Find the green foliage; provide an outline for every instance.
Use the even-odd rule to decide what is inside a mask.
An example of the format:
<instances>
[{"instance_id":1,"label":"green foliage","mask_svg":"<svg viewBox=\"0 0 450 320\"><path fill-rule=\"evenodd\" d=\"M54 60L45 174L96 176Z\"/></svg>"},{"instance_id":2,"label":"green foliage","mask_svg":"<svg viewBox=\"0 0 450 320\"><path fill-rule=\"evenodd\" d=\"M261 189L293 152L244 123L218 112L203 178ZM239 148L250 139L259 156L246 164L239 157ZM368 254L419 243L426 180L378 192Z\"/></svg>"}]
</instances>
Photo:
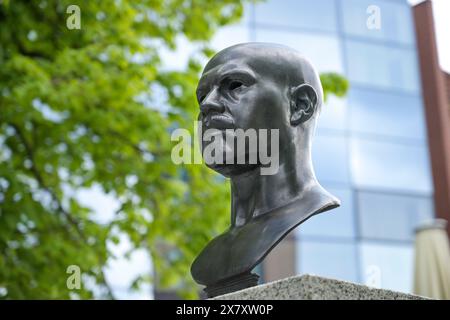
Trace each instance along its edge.
<instances>
[{"instance_id":1,"label":"green foliage","mask_svg":"<svg viewBox=\"0 0 450 320\"><path fill-rule=\"evenodd\" d=\"M324 98L326 101L330 93L331 94L341 97L345 96L349 88L349 83L347 79L337 73L331 72L329 73L324 73L320 74L320 79L323 87L324 93Z\"/></svg>"},{"instance_id":2,"label":"green foliage","mask_svg":"<svg viewBox=\"0 0 450 320\"><path fill-rule=\"evenodd\" d=\"M151 254L159 286L176 288L185 298L195 298L198 289L189 275L190 263L208 240L225 229L229 218L229 185L203 165L174 165L171 160L170 131L176 127L191 129L197 113L195 89L201 67L194 59L184 71L164 71L158 53L162 45L176 49L176 36L183 35L191 41L203 43L211 37L216 29L239 18L242 13L242 5L239 0L214 1L202 0L120 0L85 1L63 0L15 0L0 2L0 290L0 298L91 298L95 295L88 283L94 283L102 288L103 297L112 297L103 273L107 261L112 255L106 244L117 241L118 234L126 233L133 245L133 249L144 248ZM72 191L96 185L116 198L121 206L110 223L104 224L96 222L94 213L79 202ZM83 273L82 286L74 295L66 286L68 265L78 265ZM81 30L66 29L66 8L73 3L81 8ZM325 77L326 90L342 94L342 85L333 88L333 78ZM135 288L147 281L155 281L148 275L143 275L132 284ZM149 99L144 103L138 98L144 91ZM160 90L167 96L166 101L159 101ZM163 104L171 106L167 112L162 111ZM212 54L205 47L199 54Z\"/></svg>"}]
</instances>

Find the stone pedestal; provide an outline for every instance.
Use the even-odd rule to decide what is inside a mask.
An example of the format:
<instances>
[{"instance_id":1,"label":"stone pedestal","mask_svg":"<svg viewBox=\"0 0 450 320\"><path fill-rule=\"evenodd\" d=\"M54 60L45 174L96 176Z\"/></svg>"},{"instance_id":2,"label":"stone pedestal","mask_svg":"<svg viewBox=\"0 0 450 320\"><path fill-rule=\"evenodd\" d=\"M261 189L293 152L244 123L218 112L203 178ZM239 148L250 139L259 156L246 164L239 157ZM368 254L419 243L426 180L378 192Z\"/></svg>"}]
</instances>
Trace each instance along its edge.
<instances>
[{"instance_id":1,"label":"stone pedestal","mask_svg":"<svg viewBox=\"0 0 450 320\"><path fill-rule=\"evenodd\" d=\"M214 300L305 300L421 300L428 298L388 290L372 288L367 286L339 280L331 279L310 275L303 275L301 276L296 276L253 287L227 294L215 297Z\"/></svg>"}]
</instances>

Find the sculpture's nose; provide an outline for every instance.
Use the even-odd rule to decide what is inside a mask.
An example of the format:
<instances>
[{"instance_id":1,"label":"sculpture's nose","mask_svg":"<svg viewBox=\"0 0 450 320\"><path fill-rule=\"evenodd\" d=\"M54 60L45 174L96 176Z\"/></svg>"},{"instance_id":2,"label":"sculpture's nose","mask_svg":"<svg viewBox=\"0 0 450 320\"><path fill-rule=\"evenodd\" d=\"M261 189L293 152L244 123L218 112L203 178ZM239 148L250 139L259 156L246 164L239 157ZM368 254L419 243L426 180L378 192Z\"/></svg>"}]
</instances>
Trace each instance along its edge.
<instances>
[{"instance_id":1,"label":"sculpture's nose","mask_svg":"<svg viewBox=\"0 0 450 320\"><path fill-rule=\"evenodd\" d=\"M219 98L220 97L217 88L215 88L206 96L200 104L200 109L202 114L205 115L212 113L223 113L224 111L224 106L220 103Z\"/></svg>"}]
</instances>

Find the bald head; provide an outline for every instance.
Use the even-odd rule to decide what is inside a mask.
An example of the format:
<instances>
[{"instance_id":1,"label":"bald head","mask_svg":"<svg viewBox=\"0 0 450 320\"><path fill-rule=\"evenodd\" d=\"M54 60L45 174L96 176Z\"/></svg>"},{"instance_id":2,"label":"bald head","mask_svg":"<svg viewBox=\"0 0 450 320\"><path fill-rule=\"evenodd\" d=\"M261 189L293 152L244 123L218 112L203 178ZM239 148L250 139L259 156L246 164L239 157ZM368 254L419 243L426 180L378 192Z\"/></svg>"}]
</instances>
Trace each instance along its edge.
<instances>
[{"instance_id":1,"label":"bald head","mask_svg":"<svg viewBox=\"0 0 450 320\"><path fill-rule=\"evenodd\" d=\"M243 43L229 47L217 53L207 64L203 72L204 75L218 66L235 61L242 62L250 67L260 76L272 78L276 83L284 85L289 88L294 88L302 84L307 84L311 86L317 94L317 109L320 109L323 99L323 91L319 76L312 64L303 56L297 51L289 47L277 44L252 42L253 43Z\"/></svg>"},{"instance_id":2,"label":"bald head","mask_svg":"<svg viewBox=\"0 0 450 320\"><path fill-rule=\"evenodd\" d=\"M255 130L259 132L276 129L279 134L280 156L282 164L286 155L295 155L299 149L304 159L309 159L309 151L317 117L322 101L322 89L319 77L311 63L296 51L284 46L265 43L246 43L230 47L219 52L207 64L202 75L197 88L197 97L200 108L199 120L202 124L203 132L208 129L216 129L223 130L230 129ZM208 146L209 141L202 141L204 149ZM242 167L236 166L230 168L240 171ZM295 161L291 159L289 165L293 166ZM227 170L231 167L226 165Z\"/></svg>"}]
</instances>

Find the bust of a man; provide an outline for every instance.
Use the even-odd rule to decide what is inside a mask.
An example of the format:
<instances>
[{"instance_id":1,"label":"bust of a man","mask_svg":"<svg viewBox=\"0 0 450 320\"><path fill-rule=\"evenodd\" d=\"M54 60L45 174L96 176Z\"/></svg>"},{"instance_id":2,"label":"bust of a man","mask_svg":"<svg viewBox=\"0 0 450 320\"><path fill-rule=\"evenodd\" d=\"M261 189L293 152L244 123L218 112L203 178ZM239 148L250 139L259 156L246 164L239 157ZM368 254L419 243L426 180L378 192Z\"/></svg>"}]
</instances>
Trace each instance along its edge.
<instances>
[{"instance_id":1,"label":"bust of a man","mask_svg":"<svg viewBox=\"0 0 450 320\"><path fill-rule=\"evenodd\" d=\"M323 98L323 91L318 74L309 61L293 49L280 45L264 43L244 43L227 48L219 52L207 63L198 85L197 96L200 107L199 119L203 130L216 129L223 132L227 129L262 130L278 129L277 151L278 163L276 173L262 174L264 167L258 157L256 163L206 163L210 168L230 178L232 195L231 208L231 224L228 230L208 243L192 264L191 273L196 282L206 286L205 290L210 297L255 285L259 277L250 272L289 232L312 216L339 206L339 200L326 191L318 182L314 173L311 157L312 139ZM202 144L203 150L209 144L204 138ZM227 158L235 159L236 155L226 155ZM273 141L269 139L269 147L273 147ZM249 150L243 152L248 156Z\"/></svg>"}]
</instances>

